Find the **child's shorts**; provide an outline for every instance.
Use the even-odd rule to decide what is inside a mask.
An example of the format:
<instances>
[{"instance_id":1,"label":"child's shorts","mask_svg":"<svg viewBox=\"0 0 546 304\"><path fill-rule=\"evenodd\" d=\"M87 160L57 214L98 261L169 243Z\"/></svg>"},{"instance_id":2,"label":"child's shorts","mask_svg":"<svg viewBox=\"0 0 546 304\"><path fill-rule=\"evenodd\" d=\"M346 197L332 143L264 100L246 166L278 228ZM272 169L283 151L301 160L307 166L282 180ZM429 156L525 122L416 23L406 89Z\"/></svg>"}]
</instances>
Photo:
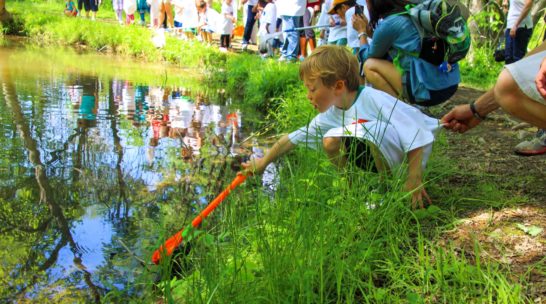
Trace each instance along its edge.
<instances>
[{"instance_id":1,"label":"child's shorts","mask_svg":"<svg viewBox=\"0 0 546 304\"><path fill-rule=\"evenodd\" d=\"M359 168L363 170L377 173L378 172L371 150L370 143L363 139L354 137L345 137L342 139L346 150L348 162L355 164Z\"/></svg>"},{"instance_id":2,"label":"child's shorts","mask_svg":"<svg viewBox=\"0 0 546 304\"><path fill-rule=\"evenodd\" d=\"M182 28L183 26L182 22L180 22L175 20L174 23L174 27L177 28Z\"/></svg>"}]
</instances>

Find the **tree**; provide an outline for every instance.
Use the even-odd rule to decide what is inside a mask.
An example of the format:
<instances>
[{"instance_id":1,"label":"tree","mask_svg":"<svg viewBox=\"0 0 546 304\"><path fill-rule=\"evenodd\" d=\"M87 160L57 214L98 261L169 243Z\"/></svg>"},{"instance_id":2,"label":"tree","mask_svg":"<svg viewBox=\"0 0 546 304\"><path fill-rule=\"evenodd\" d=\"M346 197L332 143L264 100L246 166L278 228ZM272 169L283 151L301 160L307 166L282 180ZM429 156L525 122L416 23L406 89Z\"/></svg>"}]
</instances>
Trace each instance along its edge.
<instances>
[{"instance_id":1,"label":"tree","mask_svg":"<svg viewBox=\"0 0 546 304\"><path fill-rule=\"evenodd\" d=\"M11 21L11 16L5 7L5 0L0 0L0 24L3 24L8 22Z\"/></svg>"}]
</instances>

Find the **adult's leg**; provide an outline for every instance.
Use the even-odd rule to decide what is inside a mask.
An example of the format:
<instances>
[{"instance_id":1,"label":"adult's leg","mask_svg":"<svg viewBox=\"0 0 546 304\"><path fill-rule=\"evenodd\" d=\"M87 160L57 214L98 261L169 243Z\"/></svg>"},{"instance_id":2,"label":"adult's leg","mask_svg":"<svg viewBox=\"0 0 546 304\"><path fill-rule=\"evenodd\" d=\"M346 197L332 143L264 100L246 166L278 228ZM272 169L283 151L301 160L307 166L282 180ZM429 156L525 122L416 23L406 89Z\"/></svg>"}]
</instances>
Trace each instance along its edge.
<instances>
[{"instance_id":1,"label":"adult's leg","mask_svg":"<svg viewBox=\"0 0 546 304\"><path fill-rule=\"evenodd\" d=\"M299 51L299 33L296 31L291 31L286 33L282 53L283 57L289 60L294 60L297 58ZM298 27L300 27L302 22L302 18L298 16L282 16L282 30L285 31Z\"/></svg>"},{"instance_id":2,"label":"adult's leg","mask_svg":"<svg viewBox=\"0 0 546 304\"><path fill-rule=\"evenodd\" d=\"M510 29L506 29L505 34L505 63L508 64L512 63L515 61L514 56L514 49L515 47L514 40L510 35Z\"/></svg>"},{"instance_id":3,"label":"adult's leg","mask_svg":"<svg viewBox=\"0 0 546 304\"><path fill-rule=\"evenodd\" d=\"M174 20L172 6L170 2L165 2L164 6L167 17L167 27L169 28L173 28L174 26Z\"/></svg>"},{"instance_id":4,"label":"adult's leg","mask_svg":"<svg viewBox=\"0 0 546 304\"><path fill-rule=\"evenodd\" d=\"M159 26L160 28L164 26L163 25L165 21L165 5L164 1L161 1L160 5L159 14Z\"/></svg>"},{"instance_id":5,"label":"adult's leg","mask_svg":"<svg viewBox=\"0 0 546 304\"><path fill-rule=\"evenodd\" d=\"M244 44L248 44L251 38L253 28L256 20L255 19L256 13L252 12L253 6L250 5L246 5L247 11L247 16L244 30L242 43Z\"/></svg>"},{"instance_id":6,"label":"adult's leg","mask_svg":"<svg viewBox=\"0 0 546 304\"><path fill-rule=\"evenodd\" d=\"M507 112L516 117L540 128L546 128L546 105L540 103L525 95L515 81L511 74L506 69L501 72L494 88L494 97L499 106L503 108Z\"/></svg>"},{"instance_id":7,"label":"adult's leg","mask_svg":"<svg viewBox=\"0 0 546 304\"><path fill-rule=\"evenodd\" d=\"M400 74L394 65L390 62L386 60L373 58L370 58L365 61L364 66L365 76L367 80L374 88L385 92L397 98L401 97L402 91L402 78Z\"/></svg>"},{"instance_id":8,"label":"adult's leg","mask_svg":"<svg viewBox=\"0 0 546 304\"><path fill-rule=\"evenodd\" d=\"M532 29L522 28L518 28L516 32L516 36L513 43L514 43L514 50L513 57L514 61L517 61L523 58L527 52L527 47L531 37L532 33Z\"/></svg>"}]
</instances>

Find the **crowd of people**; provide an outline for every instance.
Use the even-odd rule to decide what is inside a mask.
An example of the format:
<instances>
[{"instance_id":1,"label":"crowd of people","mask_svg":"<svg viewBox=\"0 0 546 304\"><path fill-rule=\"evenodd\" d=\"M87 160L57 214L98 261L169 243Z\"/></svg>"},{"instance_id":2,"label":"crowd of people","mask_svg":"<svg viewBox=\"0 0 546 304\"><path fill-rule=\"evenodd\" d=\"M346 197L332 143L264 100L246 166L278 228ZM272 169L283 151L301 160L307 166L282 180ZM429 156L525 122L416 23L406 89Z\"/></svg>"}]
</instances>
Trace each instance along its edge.
<instances>
[{"instance_id":1,"label":"crowd of people","mask_svg":"<svg viewBox=\"0 0 546 304\"><path fill-rule=\"evenodd\" d=\"M360 163L362 168L382 172L392 172L406 162L408 169L405 188L412 193L414 206L423 206L423 201L430 201L424 187L422 176L436 131L442 126L457 132L463 132L477 125L492 111L500 107L512 115L540 128L536 138L521 144L515 149L520 155L535 155L546 153L546 136L543 129L546 125L545 45L538 46L531 56L524 58L532 29L530 14L531 0L511 0L507 3L507 21L505 59L507 64L494 88L487 92L475 102L454 108L440 120L431 118L421 112L425 108L443 103L454 95L461 80L458 61L466 55L471 40L467 36L464 6L457 4L457 18L450 20L450 16L440 16L443 22L448 22L449 31L459 29L459 45L454 46L437 32L429 39L426 26L414 20L414 13L427 13L424 8L405 0L243 0L241 4L244 14L243 51L249 44L259 42L259 50L263 57L279 56L278 60L288 62L301 61L300 76L308 92L308 98L320 113L310 124L283 137L260 159L254 159L245 164L248 172L261 173L267 165L297 145L320 146L336 166L341 167L349 161ZM223 0L220 13L213 10L211 1L199 0L147 0L151 17L150 26L154 28L164 26L190 39L197 34L206 42L212 42L212 32L220 35L220 46L224 51L230 48L237 17L238 3L234 0ZM132 0L113 0L117 11ZM442 0L427 0L430 5L438 5ZM358 151L358 155L351 157L349 151ZM133 2L135 11L141 6ZM131 23L134 18L128 17L126 22ZM443 25L437 24L435 28L440 30Z\"/></svg>"}]
</instances>

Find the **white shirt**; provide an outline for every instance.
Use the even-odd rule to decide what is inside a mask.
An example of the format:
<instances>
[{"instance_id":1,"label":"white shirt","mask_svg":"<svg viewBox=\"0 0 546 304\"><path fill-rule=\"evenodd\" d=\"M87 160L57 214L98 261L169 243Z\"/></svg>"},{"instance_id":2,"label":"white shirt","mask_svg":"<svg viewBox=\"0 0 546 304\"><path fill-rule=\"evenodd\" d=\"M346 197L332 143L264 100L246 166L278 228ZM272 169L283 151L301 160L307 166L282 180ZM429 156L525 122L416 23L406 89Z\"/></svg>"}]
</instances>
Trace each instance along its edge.
<instances>
[{"instance_id":1,"label":"white shirt","mask_svg":"<svg viewBox=\"0 0 546 304\"><path fill-rule=\"evenodd\" d=\"M221 12L221 25L219 31L220 34L229 35L231 35L233 30L233 23L231 19L227 17L226 18L226 14L233 16L234 14L233 6L231 4L229 5L225 2L222 3Z\"/></svg>"},{"instance_id":2,"label":"white shirt","mask_svg":"<svg viewBox=\"0 0 546 304\"><path fill-rule=\"evenodd\" d=\"M511 29L515 24L520 16L525 5L525 0L510 0L509 10L507 17L507 29ZM531 10L527 15L521 22L518 27L519 28L525 27L529 29L533 27L531 16Z\"/></svg>"},{"instance_id":3,"label":"white shirt","mask_svg":"<svg viewBox=\"0 0 546 304\"><path fill-rule=\"evenodd\" d=\"M277 16L276 11L276 7L274 3L268 3L262 12L260 19L260 27L258 32L258 36L264 35L268 33L272 33L276 32L276 22ZM266 30L266 26L269 24L268 28Z\"/></svg>"},{"instance_id":4,"label":"white shirt","mask_svg":"<svg viewBox=\"0 0 546 304\"><path fill-rule=\"evenodd\" d=\"M425 115L417 109L395 98L388 94L370 87L366 87L360 93L351 107L346 111L333 106L323 113L318 114L308 125L289 134L289 140L294 144L306 143L309 148L322 148L322 137L356 137L370 141L378 148L387 161L391 169L402 164L409 151L420 147L424 147L423 168L430 154L435 132L441 128L438 120Z\"/></svg>"},{"instance_id":5,"label":"white shirt","mask_svg":"<svg viewBox=\"0 0 546 304\"><path fill-rule=\"evenodd\" d=\"M195 4L195 0L182 0L183 6L182 19L183 27L186 28L196 28L198 25L198 14L197 9Z\"/></svg>"},{"instance_id":6,"label":"white shirt","mask_svg":"<svg viewBox=\"0 0 546 304\"><path fill-rule=\"evenodd\" d=\"M277 16L303 16L306 8L306 0L277 0L275 4L276 4L277 10Z\"/></svg>"}]
</instances>

